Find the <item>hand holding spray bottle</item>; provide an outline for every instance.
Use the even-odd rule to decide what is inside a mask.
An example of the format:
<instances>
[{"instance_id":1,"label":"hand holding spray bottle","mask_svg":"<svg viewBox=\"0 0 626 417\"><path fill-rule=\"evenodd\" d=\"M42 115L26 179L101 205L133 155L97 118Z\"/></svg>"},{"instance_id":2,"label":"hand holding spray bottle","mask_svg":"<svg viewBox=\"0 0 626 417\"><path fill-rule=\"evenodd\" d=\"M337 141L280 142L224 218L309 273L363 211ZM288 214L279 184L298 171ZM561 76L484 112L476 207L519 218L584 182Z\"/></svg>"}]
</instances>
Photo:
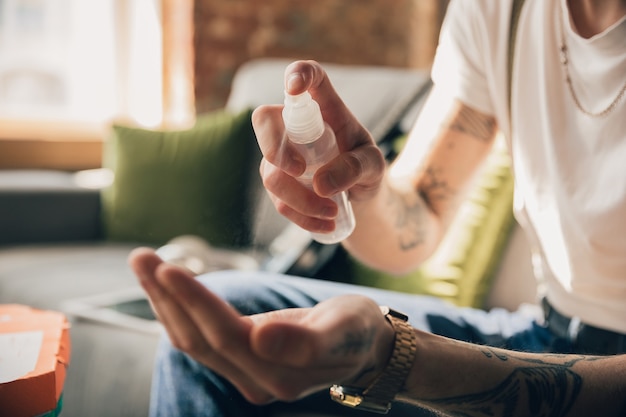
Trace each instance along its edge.
<instances>
[{"instance_id":1,"label":"hand holding spray bottle","mask_svg":"<svg viewBox=\"0 0 626 417\"><path fill-rule=\"evenodd\" d=\"M298 178L299 182L311 189L313 177L316 171L335 157L339 155L335 134L328 124L324 121L318 104L307 91L299 95L290 95L285 93L284 108L282 114L288 138L304 158L307 165L305 172ZM335 220L335 229L328 233L312 233L313 239L324 244L338 243L348 237L353 231L355 227L355 220L351 204L345 191L333 196L332 200L338 205L338 214Z\"/></svg>"}]
</instances>

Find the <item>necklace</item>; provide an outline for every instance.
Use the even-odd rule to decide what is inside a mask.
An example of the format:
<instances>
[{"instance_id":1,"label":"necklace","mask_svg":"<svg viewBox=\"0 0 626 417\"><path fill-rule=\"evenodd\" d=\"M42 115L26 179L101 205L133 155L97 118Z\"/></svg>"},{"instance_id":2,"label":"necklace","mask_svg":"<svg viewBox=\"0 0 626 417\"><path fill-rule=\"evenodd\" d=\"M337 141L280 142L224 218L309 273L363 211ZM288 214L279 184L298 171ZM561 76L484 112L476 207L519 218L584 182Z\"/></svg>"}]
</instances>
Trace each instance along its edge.
<instances>
[{"instance_id":1,"label":"necklace","mask_svg":"<svg viewBox=\"0 0 626 417\"><path fill-rule=\"evenodd\" d=\"M569 57L564 28L565 24L562 20L564 14L562 9L561 14L559 18L561 39L560 46L560 59L563 67L566 83L571 96L576 106L581 112L590 117L604 117L614 110L626 92L626 82L624 84L619 92L612 102L605 108L598 112L592 112L584 108L579 99L574 88L569 69Z\"/></svg>"}]
</instances>

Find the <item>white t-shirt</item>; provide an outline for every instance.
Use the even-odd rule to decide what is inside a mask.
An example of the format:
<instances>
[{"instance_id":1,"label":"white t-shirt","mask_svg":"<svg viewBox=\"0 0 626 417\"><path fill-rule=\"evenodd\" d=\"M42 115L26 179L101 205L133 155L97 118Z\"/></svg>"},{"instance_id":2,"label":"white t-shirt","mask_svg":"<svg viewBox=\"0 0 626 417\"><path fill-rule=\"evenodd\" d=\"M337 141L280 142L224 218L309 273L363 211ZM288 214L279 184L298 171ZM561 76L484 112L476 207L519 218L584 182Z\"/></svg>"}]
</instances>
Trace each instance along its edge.
<instances>
[{"instance_id":1,"label":"white t-shirt","mask_svg":"<svg viewBox=\"0 0 626 417\"><path fill-rule=\"evenodd\" d=\"M561 313L578 317L585 323L626 333L626 96L621 99L611 113L603 117L589 117L577 108L568 89L560 57L561 31L563 27L569 51L569 69L576 93L583 107L592 112L601 111L613 101L626 81L626 18L588 40L579 36L570 22L565 0L527 0L519 20L513 73L511 121L508 116L507 81L507 48L511 1L489 0L452 0L444 24L433 70L433 79L436 85L472 107L496 117L511 150L515 180L515 216L526 232L534 251L533 264L550 301Z\"/></svg>"}]
</instances>

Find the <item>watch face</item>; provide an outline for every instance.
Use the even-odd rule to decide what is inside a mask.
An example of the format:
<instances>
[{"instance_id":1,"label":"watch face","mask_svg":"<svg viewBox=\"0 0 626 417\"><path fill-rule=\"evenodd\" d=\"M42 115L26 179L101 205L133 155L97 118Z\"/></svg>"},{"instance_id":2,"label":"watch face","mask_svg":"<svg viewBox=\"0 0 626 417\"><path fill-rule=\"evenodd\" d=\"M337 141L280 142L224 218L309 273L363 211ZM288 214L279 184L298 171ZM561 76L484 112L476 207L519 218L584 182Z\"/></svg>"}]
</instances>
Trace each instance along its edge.
<instances>
[{"instance_id":1,"label":"watch face","mask_svg":"<svg viewBox=\"0 0 626 417\"><path fill-rule=\"evenodd\" d=\"M391 307L385 306L379 306L379 307L381 311L384 316L390 315L391 316L402 320L403 321L408 321L408 316L401 312L390 308Z\"/></svg>"}]
</instances>

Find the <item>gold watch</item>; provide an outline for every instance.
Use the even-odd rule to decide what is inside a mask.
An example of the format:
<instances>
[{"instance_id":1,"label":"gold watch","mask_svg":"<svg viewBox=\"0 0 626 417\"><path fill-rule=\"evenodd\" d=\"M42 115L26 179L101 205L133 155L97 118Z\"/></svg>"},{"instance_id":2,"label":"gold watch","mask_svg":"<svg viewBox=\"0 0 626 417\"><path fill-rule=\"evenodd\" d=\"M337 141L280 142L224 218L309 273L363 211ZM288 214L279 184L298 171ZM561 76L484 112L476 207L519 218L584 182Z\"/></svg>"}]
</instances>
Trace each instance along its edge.
<instances>
[{"instance_id":1,"label":"gold watch","mask_svg":"<svg viewBox=\"0 0 626 417\"><path fill-rule=\"evenodd\" d=\"M408 322L408 317L402 313L385 306L380 306L381 310L386 319L390 322L395 331L395 340L392 354L385 368L366 389L334 385L330 389L330 395L333 400L343 405L377 413L385 414L390 410L392 402L403 386L415 359L417 347L415 331Z\"/></svg>"}]
</instances>

